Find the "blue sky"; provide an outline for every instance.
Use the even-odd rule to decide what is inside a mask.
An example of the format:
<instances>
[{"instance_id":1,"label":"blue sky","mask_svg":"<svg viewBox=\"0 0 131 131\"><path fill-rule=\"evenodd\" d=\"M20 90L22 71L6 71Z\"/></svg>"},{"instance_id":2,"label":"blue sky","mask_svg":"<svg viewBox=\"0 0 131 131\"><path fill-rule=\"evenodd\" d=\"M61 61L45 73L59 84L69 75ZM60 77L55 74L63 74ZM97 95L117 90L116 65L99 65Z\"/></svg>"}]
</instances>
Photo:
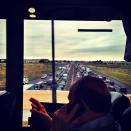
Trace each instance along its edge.
<instances>
[{"instance_id":1,"label":"blue sky","mask_svg":"<svg viewBox=\"0 0 131 131\"><path fill-rule=\"evenodd\" d=\"M97 22L85 21L55 21L55 44L56 42L55 49L55 53L56 59L67 60L119 60L123 60L124 50L126 38L121 21L102 22L96 21ZM51 21L40 21L34 20L28 21L26 19L24 26L24 45L25 49L24 50L25 58L46 58L51 59ZM4 47L6 42L5 39L5 23L0 21L0 29L2 29L0 32L0 38L2 38L0 42L0 57L4 56L5 52L5 47ZM99 33L91 32L78 32L79 27L80 28L93 29L111 29L114 31L112 32L105 33L103 32Z\"/></svg>"}]
</instances>

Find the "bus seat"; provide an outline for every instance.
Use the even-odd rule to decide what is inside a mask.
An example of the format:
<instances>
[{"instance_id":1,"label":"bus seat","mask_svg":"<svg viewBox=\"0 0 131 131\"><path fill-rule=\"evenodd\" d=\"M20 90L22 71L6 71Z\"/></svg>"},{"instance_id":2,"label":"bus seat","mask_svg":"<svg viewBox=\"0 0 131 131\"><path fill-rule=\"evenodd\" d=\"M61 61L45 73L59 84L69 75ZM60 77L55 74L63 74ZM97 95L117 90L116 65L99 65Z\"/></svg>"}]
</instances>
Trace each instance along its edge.
<instances>
[{"instance_id":1,"label":"bus seat","mask_svg":"<svg viewBox=\"0 0 131 131\"><path fill-rule=\"evenodd\" d=\"M9 126L11 123L11 121L13 113L15 101L15 95L12 93L5 91L0 91L0 129L2 129L8 127L9 127Z\"/></svg>"},{"instance_id":2,"label":"bus seat","mask_svg":"<svg viewBox=\"0 0 131 131\"><path fill-rule=\"evenodd\" d=\"M120 120L120 123L122 131L131 131L131 123L130 125L131 119L131 106L127 108L123 113Z\"/></svg>"},{"instance_id":3,"label":"bus seat","mask_svg":"<svg viewBox=\"0 0 131 131\"><path fill-rule=\"evenodd\" d=\"M124 95L120 93L116 92L111 92L111 99L112 105L111 112L113 115L115 120L119 122L119 120L121 117L121 116L125 109L129 107L130 105L130 100L128 99L129 98Z\"/></svg>"}]
</instances>

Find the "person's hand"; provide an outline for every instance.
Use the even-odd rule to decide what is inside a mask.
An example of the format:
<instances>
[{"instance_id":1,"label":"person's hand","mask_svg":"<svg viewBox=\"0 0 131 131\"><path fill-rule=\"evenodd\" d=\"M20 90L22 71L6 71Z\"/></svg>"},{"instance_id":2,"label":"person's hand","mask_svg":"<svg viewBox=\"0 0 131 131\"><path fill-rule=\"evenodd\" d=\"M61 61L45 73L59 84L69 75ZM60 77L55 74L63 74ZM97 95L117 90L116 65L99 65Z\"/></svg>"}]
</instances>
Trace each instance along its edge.
<instances>
[{"instance_id":1,"label":"person's hand","mask_svg":"<svg viewBox=\"0 0 131 131\"><path fill-rule=\"evenodd\" d=\"M32 116L35 116L34 120L35 118L35 124L34 122L35 125L35 129L36 127L38 131L38 129L43 129L45 131L49 131L51 127L52 121L52 119L47 112L45 108L39 101L34 98L30 98L30 102L31 102L32 109L30 110L32 114Z\"/></svg>"},{"instance_id":2,"label":"person's hand","mask_svg":"<svg viewBox=\"0 0 131 131\"><path fill-rule=\"evenodd\" d=\"M84 110L83 114L82 114L76 118L72 121L70 126L71 128L82 125L83 124L89 121L96 119L100 114L97 114L91 110L90 109L86 103L84 102L86 101L81 100L83 101L81 101L84 108Z\"/></svg>"},{"instance_id":3,"label":"person's hand","mask_svg":"<svg viewBox=\"0 0 131 131\"><path fill-rule=\"evenodd\" d=\"M65 105L56 111L54 114L52 125L52 130L55 131L70 131L71 128L74 121L72 121L72 119L77 111L79 107L79 106L77 103L69 113L67 113L67 106L69 105Z\"/></svg>"},{"instance_id":4,"label":"person's hand","mask_svg":"<svg viewBox=\"0 0 131 131\"><path fill-rule=\"evenodd\" d=\"M68 113L67 114L67 109L68 105L65 105L54 113L53 124L53 131L70 131L70 129L74 128L91 120L92 118L92 113L95 113L93 112L92 112L84 101L82 101L83 105L85 109L85 110L82 115L78 116L77 118L73 119L71 118L74 118L75 114L76 114L79 107L79 105L77 104L74 106L72 110Z\"/></svg>"}]
</instances>

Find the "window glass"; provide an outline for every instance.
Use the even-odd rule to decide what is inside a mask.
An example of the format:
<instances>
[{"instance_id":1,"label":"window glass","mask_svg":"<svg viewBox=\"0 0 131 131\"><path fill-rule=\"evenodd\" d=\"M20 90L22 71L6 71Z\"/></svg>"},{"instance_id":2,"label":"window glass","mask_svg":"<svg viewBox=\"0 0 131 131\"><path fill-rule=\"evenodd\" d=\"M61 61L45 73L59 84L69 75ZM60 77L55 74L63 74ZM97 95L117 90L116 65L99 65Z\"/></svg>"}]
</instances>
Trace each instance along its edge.
<instances>
[{"instance_id":1,"label":"window glass","mask_svg":"<svg viewBox=\"0 0 131 131\"><path fill-rule=\"evenodd\" d=\"M110 91L114 91L124 93L131 93L131 63L125 62L123 58L126 40L126 38L122 24L122 21L109 21L111 22L100 21L55 21L55 34L56 46L55 44L56 50L55 49L56 55L56 75L59 74L60 79L58 83L57 89L64 92L65 91L64 95L62 100L64 100L68 101L67 98L68 93L67 92L70 88L71 85L77 80L84 76L90 75L102 79L106 84ZM110 29L113 31L111 32L94 32L96 31L88 32L78 32L78 29ZM57 99L61 99L61 97L59 98Z\"/></svg>"},{"instance_id":2,"label":"window glass","mask_svg":"<svg viewBox=\"0 0 131 131\"><path fill-rule=\"evenodd\" d=\"M27 125L27 121L30 114L30 108L31 108L29 100L32 96L33 97L39 100L39 101L52 102L51 86L52 82L52 68L51 61L52 57L51 52L51 21L24 20L24 69L23 88L24 95L23 97L24 101L23 106L23 124L26 125Z\"/></svg>"},{"instance_id":3,"label":"window glass","mask_svg":"<svg viewBox=\"0 0 131 131\"><path fill-rule=\"evenodd\" d=\"M121 21L112 21L108 22L96 21L54 21L55 33L55 76L57 93L57 103L67 103L69 98L67 98L71 85L76 81L82 77L88 75L100 78L105 82L110 91L113 91L131 94L131 63L126 62L123 60L126 38ZM51 21L38 21L34 20L28 21L26 20L24 23L24 76L23 80L24 102L23 113L24 111L23 120L23 124L27 126L27 121L30 114L29 111L31 107L30 105L29 98L33 97L37 99L42 102L52 102L51 84L52 80L52 67L51 60L52 56L51 37ZM77 29L111 29L113 32L81 32Z\"/></svg>"},{"instance_id":4,"label":"window glass","mask_svg":"<svg viewBox=\"0 0 131 131\"><path fill-rule=\"evenodd\" d=\"M5 90L6 78L6 20L4 19L0 19L0 91L3 90Z\"/></svg>"}]
</instances>

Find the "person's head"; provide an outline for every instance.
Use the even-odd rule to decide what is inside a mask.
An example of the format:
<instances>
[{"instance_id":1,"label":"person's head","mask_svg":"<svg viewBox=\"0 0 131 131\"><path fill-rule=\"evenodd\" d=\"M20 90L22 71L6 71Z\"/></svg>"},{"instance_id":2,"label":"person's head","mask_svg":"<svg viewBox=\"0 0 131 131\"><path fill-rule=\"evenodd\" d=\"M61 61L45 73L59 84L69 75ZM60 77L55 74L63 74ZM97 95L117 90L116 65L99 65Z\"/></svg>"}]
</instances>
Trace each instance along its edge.
<instances>
[{"instance_id":1,"label":"person's head","mask_svg":"<svg viewBox=\"0 0 131 131\"><path fill-rule=\"evenodd\" d=\"M84 100L90 109L91 110L94 112L101 113L108 113L110 111L111 103L111 98L110 93L105 83L101 79L89 76L86 76L82 78L72 85L68 96L69 102L70 103L74 103L72 102L78 103L82 101L80 100Z\"/></svg>"}]
</instances>

